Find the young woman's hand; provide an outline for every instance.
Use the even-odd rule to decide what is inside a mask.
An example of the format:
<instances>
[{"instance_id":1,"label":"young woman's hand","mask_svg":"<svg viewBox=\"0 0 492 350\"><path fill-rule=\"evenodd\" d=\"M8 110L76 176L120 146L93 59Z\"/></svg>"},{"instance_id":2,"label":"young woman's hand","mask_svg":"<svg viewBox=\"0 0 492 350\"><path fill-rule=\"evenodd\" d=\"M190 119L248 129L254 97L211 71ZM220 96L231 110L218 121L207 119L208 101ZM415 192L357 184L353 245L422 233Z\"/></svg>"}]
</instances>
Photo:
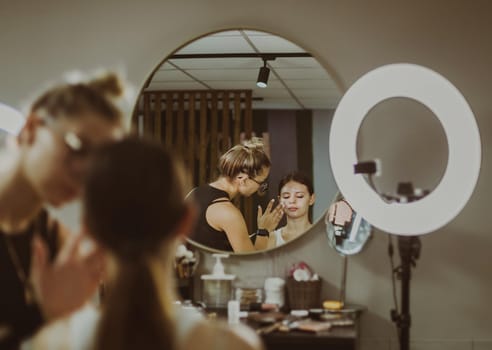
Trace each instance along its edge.
<instances>
[{"instance_id":1,"label":"young woman's hand","mask_svg":"<svg viewBox=\"0 0 492 350\"><path fill-rule=\"evenodd\" d=\"M61 317L81 307L96 291L101 280L104 264L104 254L100 248L96 248L85 255L81 250L83 234L69 236L56 257L54 262L50 263L48 257L48 249L45 243L38 237L34 238L32 247L31 280L35 294L43 314L48 321Z\"/></svg>"},{"instance_id":2,"label":"young woman's hand","mask_svg":"<svg viewBox=\"0 0 492 350\"><path fill-rule=\"evenodd\" d=\"M258 206L257 221L257 225L259 229L265 229L270 232L275 230L283 216L284 212L282 204L278 204L275 208L273 208L274 200L273 198L268 204L266 208L264 214L261 207L262 206Z\"/></svg>"}]
</instances>

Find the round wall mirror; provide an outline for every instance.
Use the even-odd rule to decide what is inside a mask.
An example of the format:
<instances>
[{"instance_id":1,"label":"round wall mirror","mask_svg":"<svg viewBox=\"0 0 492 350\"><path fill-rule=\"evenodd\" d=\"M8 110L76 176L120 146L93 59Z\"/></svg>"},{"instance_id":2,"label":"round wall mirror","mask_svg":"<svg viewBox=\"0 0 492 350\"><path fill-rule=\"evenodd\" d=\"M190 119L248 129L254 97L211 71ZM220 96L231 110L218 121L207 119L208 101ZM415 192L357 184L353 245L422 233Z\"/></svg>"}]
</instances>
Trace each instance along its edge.
<instances>
[{"instance_id":1,"label":"round wall mirror","mask_svg":"<svg viewBox=\"0 0 492 350\"><path fill-rule=\"evenodd\" d=\"M279 36L262 31L245 29L233 29L204 35L183 45L158 64L142 88L132 119L133 128L141 135L153 137L177 152L185 162L188 170L190 189L213 181L217 175L217 161L229 148L252 137L261 137L272 164L268 178L269 190L264 196L254 195L234 201L243 214L250 233L257 230L256 218L258 205L265 208L270 199L282 200L279 191L279 183L286 174L296 171L305 175L312 181L316 198L307 211L310 223L321 220L333 197L338 190L330 169L327 137L334 111L342 95L340 85L335 77L310 53L297 44ZM192 240L189 242L201 248L216 252L216 247L202 245ZM287 244L308 231L304 230L285 240ZM286 227L289 214L287 211L278 227Z\"/></svg>"}]
</instances>

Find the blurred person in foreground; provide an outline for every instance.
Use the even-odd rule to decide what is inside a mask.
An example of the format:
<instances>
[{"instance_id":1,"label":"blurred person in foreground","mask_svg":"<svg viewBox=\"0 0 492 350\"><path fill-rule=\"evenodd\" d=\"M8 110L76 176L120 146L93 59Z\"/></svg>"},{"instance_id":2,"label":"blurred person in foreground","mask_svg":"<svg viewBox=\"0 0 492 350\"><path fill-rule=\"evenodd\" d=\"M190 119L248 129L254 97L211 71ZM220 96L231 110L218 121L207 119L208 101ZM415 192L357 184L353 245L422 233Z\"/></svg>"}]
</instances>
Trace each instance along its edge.
<instances>
[{"instance_id":1,"label":"blurred person in foreground","mask_svg":"<svg viewBox=\"0 0 492 350\"><path fill-rule=\"evenodd\" d=\"M79 250L83 236L71 233L48 214L47 207L58 207L80 196L88 155L96 148L105 143L118 139L123 133L122 115L114 100L123 93L122 83L114 73L106 73L86 82L60 84L43 92L31 105L25 122L12 147L7 147L0 152L0 284L1 288L0 309L0 349L17 349L21 340L30 335L46 322L62 317L81 306L96 291L100 278L101 252L95 249L89 254L81 255Z\"/></svg>"},{"instance_id":2,"label":"blurred person in foreground","mask_svg":"<svg viewBox=\"0 0 492 350\"><path fill-rule=\"evenodd\" d=\"M107 272L108 294L101 309L88 306L66 318L51 325L40 332L27 346L34 349L116 349L120 350L139 349L231 349L246 350L261 349L261 343L253 330L243 325L238 325L232 328L219 322L206 321L195 309L184 308L174 303L176 299L173 265L176 248L188 234L194 223L195 211L194 204L184 198L184 173L181 164L159 144L135 138L128 138L120 142L106 145L93 155L87 175L83 203L83 227L107 253Z\"/></svg>"}]
</instances>

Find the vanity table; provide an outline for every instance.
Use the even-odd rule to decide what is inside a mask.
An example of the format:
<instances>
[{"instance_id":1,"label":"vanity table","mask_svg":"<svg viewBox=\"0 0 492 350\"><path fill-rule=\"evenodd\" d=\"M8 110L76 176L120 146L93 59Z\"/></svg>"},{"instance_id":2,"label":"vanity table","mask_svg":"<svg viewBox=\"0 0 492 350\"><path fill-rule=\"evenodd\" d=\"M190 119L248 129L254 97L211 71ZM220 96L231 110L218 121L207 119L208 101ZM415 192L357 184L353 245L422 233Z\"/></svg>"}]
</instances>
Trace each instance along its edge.
<instances>
[{"instance_id":1,"label":"vanity table","mask_svg":"<svg viewBox=\"0 0 492 350\"><path fill-rule=\"evenodd\" d=\"M308 348L310 350L352 350L359 349L359 321L356 319L353 326L334 327L327 331L312 333L302 331L294 330L287 332L272 332L261 336L265 344L266 350L296 350Z\"/></svg>"},{"instance_id":2,"label":"vanity table","mask_svg":"<svg viewBox=\"0 0 492 350\"><path fill-rule=\"evenodd\" d=\"M339 326L332 326L329 330L325 330L317 332L311 332L294 329L287 331L276 330L270 331L266 331L272 323L269 324L259 323L251 319L242 318L241 322L254 329L259 335L264 343L266 350L299 350L303 349L316 350L356 350L360 348L360 314L366 309L362 307L350 317L354 324ZM210 312L220 318L227 319L227 312L225 309L213 309L206 312Z\"/></svg>"}]
</instances>

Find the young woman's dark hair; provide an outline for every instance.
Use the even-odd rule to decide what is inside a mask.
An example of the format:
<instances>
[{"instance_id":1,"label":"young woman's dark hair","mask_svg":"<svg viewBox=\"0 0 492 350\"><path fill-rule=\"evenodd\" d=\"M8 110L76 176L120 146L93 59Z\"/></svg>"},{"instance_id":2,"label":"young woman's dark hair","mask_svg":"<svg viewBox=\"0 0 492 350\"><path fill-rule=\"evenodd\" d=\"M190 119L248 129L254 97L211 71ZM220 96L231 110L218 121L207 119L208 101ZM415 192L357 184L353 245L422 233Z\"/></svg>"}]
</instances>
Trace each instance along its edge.
<instances>
[{"instance_id":1,"label":"young woman's dark hair","mask_svg":"<svg viewBox=\"0 0 492 350\"><path fill-rule=\"evenodd\" d=\"M163 276L159 276L157 264L163 264L162 257L172 255L171 248L172 244L163 244L176 238L175 229L186 213L187 208L184 201L183 185L179 165L170 153L154 142L133 138L128 138L120 142L104 145L91 159L91 165L86 177L84 199L84 221L88 230L100 244L110 252L116 261L117 272L114 280L110 282L108 295L99 325L95 349L142 349L151 347L157 349L172 349L174 344L174 332L171 312L172 298L169 286L162 286Z\"/></svg>"},{"instance_id":2,"label":"young woman's dark hair","mask_svg":"<svg viewBox=\"0 0 492 350\"><path fill-rule=\"evenodd\" d=\"M280 195L282 189L288 182L293 181L297 182L306 186L310 195L314 194L314 190L312 182L310 178L305 174L301 172L297 171L292 171L281 178L281 179L278 186L278 194Z\"/></svg>"}]
</instances>

